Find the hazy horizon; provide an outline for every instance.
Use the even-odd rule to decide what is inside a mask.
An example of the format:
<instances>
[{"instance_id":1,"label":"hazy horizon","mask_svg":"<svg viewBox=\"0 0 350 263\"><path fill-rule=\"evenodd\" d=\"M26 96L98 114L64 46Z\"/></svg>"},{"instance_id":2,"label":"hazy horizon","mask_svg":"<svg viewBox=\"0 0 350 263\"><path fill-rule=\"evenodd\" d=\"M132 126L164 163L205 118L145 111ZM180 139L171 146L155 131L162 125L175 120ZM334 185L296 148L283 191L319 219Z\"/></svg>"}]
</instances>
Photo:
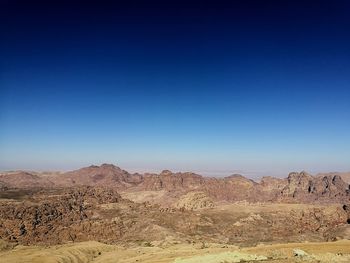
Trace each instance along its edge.
<instances>
[{"instance_id":1,"label":"hazy horizon","mask_svg":"<svg viewBox=\"0 0 350 263\"><path fill-rule=\"evenodd\" d=\"M168 169L175 171L193 171L208 175L232 173L236 171L252 177L265 175L286 176L289 172L305 170L313 173L333 171L350 171L350 36L349 1L266 1L222 1L194 3L179 2L113 3L104 4L37 1L33 3L22 1L3 1L0 10L0 27L3 39L0 44L0 169L65 170L74 169L96 163L114 163L126 170L157 171Z\"/></svg>"}]
</instances>

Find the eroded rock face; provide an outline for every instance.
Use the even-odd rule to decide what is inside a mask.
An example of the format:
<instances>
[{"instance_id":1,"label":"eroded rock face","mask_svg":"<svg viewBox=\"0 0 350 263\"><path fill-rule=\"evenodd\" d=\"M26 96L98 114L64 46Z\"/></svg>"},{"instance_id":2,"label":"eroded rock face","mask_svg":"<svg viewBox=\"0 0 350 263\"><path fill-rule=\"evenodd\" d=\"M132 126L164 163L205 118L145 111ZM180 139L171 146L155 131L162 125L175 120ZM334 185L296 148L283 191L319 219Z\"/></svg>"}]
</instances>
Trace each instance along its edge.
<instances>
[{"instance_id":1,"label":"eroded rock face","mask_svg":"<svg viewBox=\"0 0 350 263\"><path fill-rule=\"evenodd\" d=\"M267 177L263 177L261 180L259 185L260 185L264 192L265 191L282 191L282 189L286 186L287 182L287 179L283 178L277 178L269 176Z\"/></svg>"},{"instance_id":2,"label":"eroded rock face","mask_svg":"<svg viewBox=\"0 0 350 263\"><path fill-rule=\"evenodd\" d=\"M145 175L144 180L138 185L138 189L149 190L185 191L186 192L195 190L204 192L213 199L221 201L235 201L262 202L279 202L314 203L347 203L350 199L349 185L342 180L340 176L335 175L319 176L315 177L305 172L297 173L290 173L287 179L282 179L270 177L263 178L259 184L240 175L235 175L223 178L210 178L190 173L176 173L174 174L169 171L163 171L160 175L152 174Z\"/></svg>"},{"instance_id":3,"label":"eroded rock face","mask_svg":"<svg viewBox=\"0 0 350 263\"><path fill-rule=\"evenodd\" d=\"M346 213L347 214L347 218L346 220L347 224L350 224L350 203L348 204L344 204L342 208L343 208L343 209Z\"/></svg>"},{"instance_id":4,"label":"eroded rock face","mask_svg":"<svg viewBox=\"0 0 350 263\"><path fill-rule=\"evenodd\" d=\"M196 189L200 187L204 182L204 178L201 176L194 173L173 173L169 170L165 170L158 174L146 174L144 177L143 182L140 183L140 188L144 190L162 190L164 189L169 191L176 190L187 190Z\"/></svg>"},{"instance_id":5,"label":"eroded rock face","mask_svg":"<svg viewBox=\"0 0 350 263\"><path fill-rule=\"evenodd\" d=\"M317 235L327 241L333 241L337 238L333 231L336 228L343 225L346 219L346 214L342 211L341 207L333 208L316 208L292 209L291 211L284 213L277 213L273 212L269 213L252 214L237 221L232 225L234 226L230 231L231 240L253 240L254 235L256 239L260 239L266 241L270 241L273 239L283 241L292 240L296 241L313 240L318 240Z\"/></svg>"},{"instance_id":6,"label":"eroded rock face","mask_svg":"<svg viewBox=\"0 0 350 263\"><path fill-rule=\"evenodd\" d=\"M94 213L93 209L94 204L111 203L115 203L121 201L120 195L112 189L85 187L67 190L63 193L57 196L49 196L45 195L44 198L38 192L32 201L17 203L0 203L0 238L11 241L18 241L24 244L43 243L47 244L58 243L66 241L74 241L81 235L80 239L85 240L83 239L93 232L96 225L87 219L92 217ZM109 228L102 229L101 236Z\"/></svg>"},{"instance_id":7,"label":"eroded rock face","mask_svg":"<svg viewBox=\"0 0 350 263\"><path fill-rule=\"evenodd\" d=\"M350 184L350 172L332 172L330 173L320 173L315 176L320 177L329 176L336 176L334 175L340 176L343 180L345 182L349 184Z\"/></svg>"},{"instance_id":8,"label":"eroded rock face","mask_svg":"<svg viewBox=\"0 0 350 263\"><path fill-rule=\"evenodd\" d=\"M338 236L342 227L346 225L349 218L349 207L340 205L302 205L286 204L282 205L268 204L259 205L235 204L226 204L221 207L214 207L210 209L196 209L211 207L212 203L206 193L196 191L185 195L181 198L180 207L188 209L176 209L172 207L163 208L156 204L144 203L135 203L121 198L115 189L99 187L79 187L72 189L45 190L27 195L21 202L10 199L0 201L0 239L25 244L56 244L68 242L94 240L108 243L145 241L150 242L163 240L167 237L184 242L201 241L220 243L252 245L261 242L284 241L310 241L333 240Z\"/></svg>"},{"instance_id":9,"label":"eroded rock face","mask_svg":"<svg viewBox=\"0 0 350 263\"><path fill-rule=\"evenodd\" d=\"M95 204L115 203L119 202L123 199L122 198L118 192L114 189L106 187L77 187L79 188L74 188L67 190L64 194L64 196L82 201L82 202L86 202Z\"/></svg>"},{"instance_id":10,"label":"eroded rock face","mask_svg":"<svg viewBox=\"0 0 350 263\"><path fill-rule=\"evenodd\" d=\"M288 201L294 200L294 201L307 203L312 202L348 202L350 196L349 185L343 181L341 177L337 175L329 175L321 177L314 177L304 172L299 173L293 173L289 174L288 179L288 183L282 190L281 195L278 199Z\"/></svg>"},{"instance_id":11,"label":"eroded rock face","mask_svg":"<svg viewBox=\"0 0 350 263\"><path fill-rule=\"evenodd\" d=\"M210 208L214 207L214 203L213 202L205 193L201 192L190 192L185 195L182 196L175 205L176 208L181 209L192 210L196 210L206 208Z\"/></svg>"}]
</instances>

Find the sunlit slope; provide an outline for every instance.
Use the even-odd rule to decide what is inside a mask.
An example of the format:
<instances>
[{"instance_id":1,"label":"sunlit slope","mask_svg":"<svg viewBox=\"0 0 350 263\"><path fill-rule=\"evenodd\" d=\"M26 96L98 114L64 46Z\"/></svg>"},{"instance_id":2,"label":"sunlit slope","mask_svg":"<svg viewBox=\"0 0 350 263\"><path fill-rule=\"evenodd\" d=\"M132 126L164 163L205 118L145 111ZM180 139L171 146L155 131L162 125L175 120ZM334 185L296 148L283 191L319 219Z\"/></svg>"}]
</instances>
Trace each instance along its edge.
<instances>
[{"instance_id":1,"label":"sunlit slope","mask_svg":"<svg viewBox=\"0 0 350 263\"><path fill-rule=\"evenodd\" d=\"M199 244L183 244L173 245L166 247L148 247L142 246L128 247L124 247L113 245L108 245L93 241L89 242L74 243L49 247L33 246L18 246L14 248L6 248L3 243L0 255L2 262L15 263L23 262L40 263L85 263L89 262L102 263L129 263L134 262L157 263L169 262L180 263L186 263L209 262L213 263L226 262L244 262L248 260L250 262L295 262L302 259L308 262L350 262L350 240L342 240L337 242L317 243L297 243L266 245L248 248L240 248L233 246L225 246L214 244L206 244L204 247ZM306 252L304 258L294 255L296 249Z\"/></svg>"}]
</instances>

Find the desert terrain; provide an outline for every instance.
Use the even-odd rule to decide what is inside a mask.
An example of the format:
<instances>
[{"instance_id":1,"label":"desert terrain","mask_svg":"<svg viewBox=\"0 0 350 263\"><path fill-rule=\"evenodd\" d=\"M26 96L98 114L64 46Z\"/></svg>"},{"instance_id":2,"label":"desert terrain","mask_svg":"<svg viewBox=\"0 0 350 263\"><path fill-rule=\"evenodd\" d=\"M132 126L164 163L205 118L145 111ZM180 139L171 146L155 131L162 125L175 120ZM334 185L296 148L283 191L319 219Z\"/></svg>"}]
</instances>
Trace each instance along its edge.
<instances>
[{"instance_id":1,"label":"desert terrain","mask_svg":"<svg viewBox=\"0 0 350 263\"><path fill-rule=\"evenodd\" d=\"M0 178L0 256L3 262L172 262L176 263L213 262L350 262L350 194L349 185L338 173L311 175L305 172L292 172L285 179L270 177L265 177L256 182L237 174L222 178L211 178L188 172L176 173L166 170L158 174L132 174L112 164L105 164L98 166L91 166L69 172L40 173L25 171L1 172Z\"/></svg>"},{"instance_id":2,"label":"desert terrain","mask_svg":"<svg viewBox=\"0 0 350 263\"><path fill-rule=\"evenodd\" d=\"M34 0L0 0L0 263L265 263L350 263L350 0L319 0L307 1L285 0L146 1Z\"/></svg>"}]
</instances>

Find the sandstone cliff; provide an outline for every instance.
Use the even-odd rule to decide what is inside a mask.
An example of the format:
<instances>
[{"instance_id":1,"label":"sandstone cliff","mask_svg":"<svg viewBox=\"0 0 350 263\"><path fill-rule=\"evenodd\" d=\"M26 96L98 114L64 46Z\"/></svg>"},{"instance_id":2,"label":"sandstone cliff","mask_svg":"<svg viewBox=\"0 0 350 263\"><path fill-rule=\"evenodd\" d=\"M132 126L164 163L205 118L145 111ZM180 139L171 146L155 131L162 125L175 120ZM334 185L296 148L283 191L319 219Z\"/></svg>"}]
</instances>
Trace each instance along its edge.
<instances>
[{"instance_id":1,"label":"sandstone cliff","mask_svg":"<svg viewBox=\"0 0 350 263\"><path fill-rule=\"evenodd\" d=\"M131 174L124 170L116 166L109 164L104 164L100 166L91 166L65 173L46 176L22 171L2 174L0 176L1 186L11 188L49 188L83 186L106 186L126 191L157 191L161 190L169 192L178 192L182 194L191 191L201 191L215 200L230 201L269 202L290 202L311 203L315 202L330 203L346 203L350 201L349 184L345 182L339 175L332 174L313 176L305 172L295 173L297 172L290 173L286 179L267 177L262 178L260 182L256 182L241 175L234 175L222 178L203 177L197 174L188 172L182 173L175 173L165 170L158 174Z\"/></svg>"}]
</instances>

